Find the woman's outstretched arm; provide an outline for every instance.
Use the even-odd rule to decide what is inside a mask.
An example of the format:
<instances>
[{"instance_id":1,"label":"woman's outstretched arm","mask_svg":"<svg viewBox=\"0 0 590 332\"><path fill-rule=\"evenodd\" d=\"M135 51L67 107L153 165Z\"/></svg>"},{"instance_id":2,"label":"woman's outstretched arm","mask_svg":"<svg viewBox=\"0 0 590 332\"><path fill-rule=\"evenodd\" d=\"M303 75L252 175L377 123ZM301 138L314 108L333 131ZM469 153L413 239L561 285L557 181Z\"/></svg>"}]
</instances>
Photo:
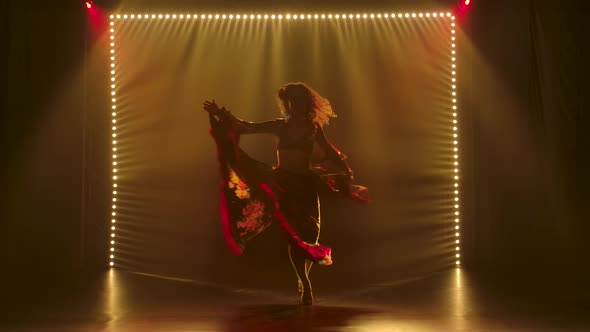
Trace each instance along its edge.
<instances>
[{"instance_id":1,"label":"woman's outstretched arm","mask_svg":"<svg viewBox=\"0 0 590 332\"><path fill-rule=\"evenodd\" d=\"M219 108L215 102L215 101L210 102L205 100L204 105L204 109L211 114L217 116L221 120L227 120L231 121L237 125L241 134L273 133L277 132L279 127L284 121L280 119L262 122L250 122L242 120L236 117L229 111L224 108L226 107Z\"/></svg>"}]
</instances>

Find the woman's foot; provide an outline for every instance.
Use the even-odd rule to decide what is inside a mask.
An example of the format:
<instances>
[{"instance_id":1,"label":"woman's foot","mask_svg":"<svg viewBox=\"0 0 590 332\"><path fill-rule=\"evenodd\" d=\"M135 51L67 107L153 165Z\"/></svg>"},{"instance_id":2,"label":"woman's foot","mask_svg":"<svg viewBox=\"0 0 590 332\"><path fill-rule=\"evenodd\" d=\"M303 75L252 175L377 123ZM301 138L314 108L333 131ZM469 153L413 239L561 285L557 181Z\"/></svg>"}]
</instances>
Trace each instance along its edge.
<instances>
[{"instance_id":1,"label":"woman's foot","mask_svg":"<svg viewBox=\"0 0 590 332\"><path fill-rule=\"evenodd\" d=\"M299 297L301 297L303 293L303 284L301 280L298 280L298 293Z\"/></svg>"},{"instance_id":2,"label":"woman's foot","mask_svg":"<svg viewBox=\"0 0 590 332\"><path fill-rule=\"evenodd\" d=\"M300 303L303 305L312 305L314 301L314 299L312 293L311 288L306 289L304 288L301 295L300 299Z\"/></svg>"}]
</instances>

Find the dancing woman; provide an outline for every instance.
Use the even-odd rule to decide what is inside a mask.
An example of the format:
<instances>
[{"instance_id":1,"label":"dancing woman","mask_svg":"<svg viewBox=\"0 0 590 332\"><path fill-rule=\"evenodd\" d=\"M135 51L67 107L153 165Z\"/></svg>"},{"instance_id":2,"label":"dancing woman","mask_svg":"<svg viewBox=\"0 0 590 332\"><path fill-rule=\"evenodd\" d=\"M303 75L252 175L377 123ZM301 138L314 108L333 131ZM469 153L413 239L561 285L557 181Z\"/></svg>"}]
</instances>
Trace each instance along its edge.
<instances>
[{"instance_id":1,"label":"dancing woman","mask_svg":"<svg viewBox=\"0 0 590 332\"><path fill-rule=\"evenodd\" d=\"M233 252L239 255L243 252L246 242L267 228L272 222L277 222L281 231L286 235L290 259L298 279L300 302L304 304L313 304L313 298L309 272L314 262L323 265L331 265L331 248L319 245L320 219L318 192L323 190L348 197L360 202L368 201L368 192L366 188L352 184L353 174L345 159L345 155L327 141L322 128L335 116L329 102L304 83L289 83L278 90L278 105L284 117L271 121L256 123L239 120L224 107L220 108L214 101L204 101L204 108L209 114L211 125L211 133L217 144L220 169L223 180L221 184L220 211L226 242ZM277 153L278 166L272 167L249 157L239 146L240 134L272 133L278 138ZM315 142L324 150L325 158L319 163L312 164L312 151Z\"/></svg>"}]
</instances>

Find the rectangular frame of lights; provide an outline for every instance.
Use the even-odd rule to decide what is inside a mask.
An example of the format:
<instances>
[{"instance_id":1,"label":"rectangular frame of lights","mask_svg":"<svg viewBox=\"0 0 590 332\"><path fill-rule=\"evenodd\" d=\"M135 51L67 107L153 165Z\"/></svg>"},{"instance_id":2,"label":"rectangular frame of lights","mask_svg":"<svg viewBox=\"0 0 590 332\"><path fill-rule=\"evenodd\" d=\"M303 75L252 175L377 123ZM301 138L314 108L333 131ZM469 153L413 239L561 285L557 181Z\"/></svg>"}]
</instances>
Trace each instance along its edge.
<instances>
[{"instance_id":1,"label":"rectangular frame of lights","mask_svg":"<svg viewBox=\"0 0 590 332\"><path fill-rule=\"evenodd\" d=\"M153 19L162 20L270 20L302 20L379 19L417 19L432 18L448 20L451 37L449 41L451 48L449 73L451 73L451 97L452 103L449 107L449 124L452 128L452 134L450 138L453 153L449 158L452 162L452 182L454 190L454 197L453 201L454 213L453 230L455 241L455 263L458 267L461 263L460 246L459 168L457 86L456 43L456 29L455 16L448 12L406 13L383 13L333 13L293 14L289 13L281 14L215 14L211 13L191 14L114 14L110 15L109 29L110 47L110 80L112 123L112 163L113 183L111 231L110 235L109 266L115 267L116 208L118 181L117 155L118 151L117 144L117 86L116 73L117 67L115 47L115 32L116 22L123 20L149 20Z\"/></svg>"}]
</instances>

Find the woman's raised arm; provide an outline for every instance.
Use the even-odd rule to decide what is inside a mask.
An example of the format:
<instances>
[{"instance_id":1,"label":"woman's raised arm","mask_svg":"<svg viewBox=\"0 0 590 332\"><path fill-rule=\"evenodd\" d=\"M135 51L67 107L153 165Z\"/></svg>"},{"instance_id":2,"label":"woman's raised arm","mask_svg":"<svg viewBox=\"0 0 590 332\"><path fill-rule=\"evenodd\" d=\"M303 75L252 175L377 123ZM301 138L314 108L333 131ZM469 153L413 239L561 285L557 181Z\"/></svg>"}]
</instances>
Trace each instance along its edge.
<instances>
[{"instance_id":1,"label":"woman's raised arm","mask_svg":"<svg viewBox=\"0 0 590 332\"><path fill-rule=\"evenodd\" d=\"M276 134L280 125L284 122L280 119L262 122L250 122L242 120L236 117L229 111L225 107L219 108L215 102L216 101L204 101L204 109L209 113L218 117L219 119L224 121L227 120L234 122L238 127L241 134L247 134L270 133Z\"/></svg>"},{"instance_id":2,"label":"woman's raised arm","mask_svg":"<svg viewBox=\"0 0 590 332\"><path fill-rule=\"evenodd\" d=\"M237 118L232 114L228 112L233 121L237 121L239 129L242 134L252 134L269 133L276 134L280 125L283 121L279 119L275 120L268 121L262 122L250 122L242 120Z\"/></svg>"}]
</instances>

